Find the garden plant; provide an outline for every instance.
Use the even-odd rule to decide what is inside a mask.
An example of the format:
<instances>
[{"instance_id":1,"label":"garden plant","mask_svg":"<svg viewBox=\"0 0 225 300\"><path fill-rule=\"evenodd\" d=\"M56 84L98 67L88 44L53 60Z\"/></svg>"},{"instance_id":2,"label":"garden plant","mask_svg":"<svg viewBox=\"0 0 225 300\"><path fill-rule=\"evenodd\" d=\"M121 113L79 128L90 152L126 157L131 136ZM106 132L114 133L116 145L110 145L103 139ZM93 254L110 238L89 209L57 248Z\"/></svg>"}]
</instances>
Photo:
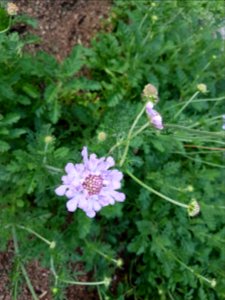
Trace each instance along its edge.
<instances>
[{"instance_id":1,"label":"garden plant","mask_svg":"<svg viewBox=\"0 0 225 300\"><path fill-rule=\"evenodd\" d=\"M193 300L225 300L225 97L225 45L221 30L225 24L225 9L223 0L204 0L136 1L115 0L109 18L104 21L105 30L97 34L88 48L81 45L75 46L68 57L59 62L51 55L42 51L32 54L27 49L28 44L38 43L38 37L29 35L20 35L13 27L20 22L30 26L39 26L33 19L20 14L16 6L2 1L0 9L0 104L0 251L6 251L8 243L12 240L14 257L10 274L11 284L9 288L12 299L16 300L21 294L21 286L25 283L33 299L39 299L26 268L33 259L51 271L50 286L53 299L64 300L67 285L87 285L89 290L96 290L96 299ZM88 281L80 281L81 274L88 274Z\"/></svg>"}]
</instances>

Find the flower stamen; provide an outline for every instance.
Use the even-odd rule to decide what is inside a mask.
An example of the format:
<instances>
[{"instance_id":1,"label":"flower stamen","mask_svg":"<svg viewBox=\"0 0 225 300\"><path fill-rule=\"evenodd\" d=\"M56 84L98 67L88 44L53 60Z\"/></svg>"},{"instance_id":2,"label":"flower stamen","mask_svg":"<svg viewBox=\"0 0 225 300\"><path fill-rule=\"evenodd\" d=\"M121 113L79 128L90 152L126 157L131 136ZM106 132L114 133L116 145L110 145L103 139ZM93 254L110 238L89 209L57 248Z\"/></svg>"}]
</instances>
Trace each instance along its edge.
<instances>
[{"instance_id":1,"label":"flower stamen","mask_svg":"<svg viewBox=\"0 0 225 300\"><path fill-rule=\"evenodd\" d=\"M102 188L103 184L103 180L101 176L99 175L93 175L89 174L85 179L82 185L88 192L89 196L97 194L99 194Z\"/></svg>"}]
</instances>

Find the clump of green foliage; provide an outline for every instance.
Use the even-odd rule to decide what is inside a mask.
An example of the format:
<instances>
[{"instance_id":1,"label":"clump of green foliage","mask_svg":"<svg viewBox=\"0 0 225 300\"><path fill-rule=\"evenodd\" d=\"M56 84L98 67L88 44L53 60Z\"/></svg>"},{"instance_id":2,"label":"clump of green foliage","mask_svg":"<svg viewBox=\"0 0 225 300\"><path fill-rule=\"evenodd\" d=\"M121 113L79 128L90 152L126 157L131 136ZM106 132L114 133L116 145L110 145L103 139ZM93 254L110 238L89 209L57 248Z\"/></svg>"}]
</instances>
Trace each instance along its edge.
<instances>
[{"instance_id":1,"label":"clump of green foliage","mask_svg":"<svg viewBox=\"0 0 225 300\"><path fill-rule=\"evenodd\" d=\"M0 165L1 250L5 250L8 241L13 238L16 255L14 273L12 272L12 295L15 300L20 291L21 277L14 274L20 270L29 283L24 265L34 258L52 270L52 289L55 299L64 299L65 287L80 274L70 269L71 264L82 263L85 272L91 271L93 282L101 282L98 286L99 299L187 299L221 299L225 298L224 246L225 237L224 198L224 162L225 134L222 130L222 116L224 112L225 58L224 43L218 31L223 24L223 3L219 1L127 1L117 0L109 21L111 32L99 34L88 49L77 45L68 57L61 63L42 51L32 55L24 51L24 46L34 40L29 38L22 39L16 32L0 32ZM102 209L95 219L88 219L82 211L77 211L72 215L67 212L65 206L66 199L56 197L54 190L59 184L66 162L80 163L80 151L84 145L100 156L113 155L124 176L123 192L127 195L124 203ZM133 122L145 105L141 96L144 86L150 82L158 88L160 100L156 107L163 117L165 129L159 132L148 124L148 117L143 113L130 136L129 135ZM190 217L186 208L195 200L199 203L201 210L198 216ZM112 278L116 273L120 280L113 289L108 288L106 278ZM208 92L202 94L196 88L201 82L207 86ZM88 78L81 74L83 66L89 71ZM183 203L184 207L176 206L176 202ZM35 300L35 291L30 290Z\"/></svg>"}]
</instances>

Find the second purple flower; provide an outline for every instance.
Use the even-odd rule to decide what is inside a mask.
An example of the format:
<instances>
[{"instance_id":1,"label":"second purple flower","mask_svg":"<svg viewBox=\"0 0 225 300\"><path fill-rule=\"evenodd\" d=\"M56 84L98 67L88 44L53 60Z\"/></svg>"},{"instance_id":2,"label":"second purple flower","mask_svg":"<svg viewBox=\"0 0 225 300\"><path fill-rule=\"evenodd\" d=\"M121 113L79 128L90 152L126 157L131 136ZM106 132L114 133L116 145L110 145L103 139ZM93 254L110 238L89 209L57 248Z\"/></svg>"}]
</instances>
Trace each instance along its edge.
<instances>
[{"instance_id":1,"label":"second purple flower","mask_svg":"<svg viewBox=\"0 0 225 300\"><path fill-rule=\"evenodd\" d=\"M153 103L149 101L148 103L147 101L146 108L146 112L150 120L150 121L155 128L162 130L164 128L161 115L155 110L153 108Z\"/></svg>"}]
</instances>

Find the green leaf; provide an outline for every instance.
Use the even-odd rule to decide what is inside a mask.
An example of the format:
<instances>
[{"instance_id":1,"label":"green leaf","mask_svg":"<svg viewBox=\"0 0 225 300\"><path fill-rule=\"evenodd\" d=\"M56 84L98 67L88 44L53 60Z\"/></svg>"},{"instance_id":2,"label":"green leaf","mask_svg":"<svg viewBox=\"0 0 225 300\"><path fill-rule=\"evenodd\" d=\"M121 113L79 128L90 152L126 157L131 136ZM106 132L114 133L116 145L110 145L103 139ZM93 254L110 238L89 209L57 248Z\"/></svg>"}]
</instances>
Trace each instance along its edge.
<instances>
[{"instance_id":1,"label":"green leaf","mask_svg":"<svg viewBox=\"0 0 225 300\"><path fill-rule=\"evenodd\" d=\"M10 23L10 18L7 12L2 8L0 8L0 35L2 30L3 31L7 29Z\"/></svg>"},{"instance_id":2,"label":"green leaf","mask_svg":"<svg viewBox=\"0 0 225 300\"><path fill-rule=\"evenodd\" d=\"M5 152L9 150L10 148L10 146L7 142L3 141L0 140L0 152Z\"/></svg>"}]
</instances>

